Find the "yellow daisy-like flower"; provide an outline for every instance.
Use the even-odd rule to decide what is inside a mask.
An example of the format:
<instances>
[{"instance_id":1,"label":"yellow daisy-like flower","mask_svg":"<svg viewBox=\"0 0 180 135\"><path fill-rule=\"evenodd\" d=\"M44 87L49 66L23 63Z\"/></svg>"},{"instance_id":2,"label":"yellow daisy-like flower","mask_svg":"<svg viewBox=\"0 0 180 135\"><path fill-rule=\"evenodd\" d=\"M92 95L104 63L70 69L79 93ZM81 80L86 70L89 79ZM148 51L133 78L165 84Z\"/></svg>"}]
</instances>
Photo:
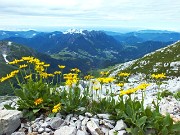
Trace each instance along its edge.
<instances>
[{"instance_id":1,"label":"yellow daisy-like flower","mask_svg":"<svg viewBox=\"0 0 180 135\"><path fill-rule=\"evenodd\" d=\"M85 78L83 79L88 80L95 78L94 77L90 75L88 75L83 77Z\"/></svg>"},{"instance_id":2,"label":"yellow daisy-like flower","mask_svg":"<svg viewBox=\"0 0 180 135\"><path fill-rule=\"evenodd\" d=\"M19 66L20 69L25 68L29 65L24 64Z\"/></svg>"},{"instance_id":3,"label":"yellow daisy-like flower","mask_svg":"<svg viewBox=\"0 0 180 135\"><path fill-rule=\"evenodd\" d=\"M124 86L124 83L120 83L116 84L117 86L122 87Z\"/></svg>"},{"instance_id":4,"label":"yellow daisy-like flower","mask_svg":"<svg viewBox=\"0 0 180 135\"><path fill-rule=\"evenodd\" d=\"M66 67L63 65L59 65L57 66L61 69L64 69Z\"/></svg>"},{"instance_id":5,"label":"yellow daisy-like flower","mask_svg":"<svg viewBox=\"0 0 180 135\"><path fill-rule=\"evenodd\" d=\"M32 74L28 75L23 78L27 79L32 78Z\"/></svg>"},{"instance_id":6,"label":"yellow daisy-like flower","mask_svg":"<svg viewBox=\"0 0 180 135\"><path fill-rule=\"evenodd\" d=\"M35 100L34 103L36 106L42 103L43 101L43 99L41 98L39 98Z\"/></svg>"},{"instance_id":7,"label":"yellow daisy-like flower","mask_svg":"<svg viewBox=\"0 0 180 135\"><path fill-rule=\"evenodd\" d=\"M131 74L129 73L123 72L125 73L122 72L117 75L123 77L127 77Z\"/></svg>"},{"instance_id":8,"label":"yellow daisy-like flower","mask_svg":"<svg viewBox=\"0 0 180 135\"><path fill-rule=\"evenodd\" d=\"M56 75L57 74L61 74L61 71L55 71L54 74Z\"/></svg>"},{"instance_id":9,"label":"yellow daisy-like flower","mask_svg":"<svg viewBox=\"0 0 180 135\"><path fill-rule=\"evenodd\" d=\"M136 87L137 89L138 91L138 89L143 90L144 90L151 84L143 83L141 84Z\"/></svg>"},{"instance_id":10,"label":"yellow daisy-like flower","mask_svg":"<svg viewBox=\"0 0 180 135\"><path fill-rule=\"evenodd\" d=\"M78 68L74 68L70 70L73 72L74 72L78 73L81 72Z\"/></svg>"},{"instance_id":11,"label":"yellow daisy-like flower","mask_svg":"<svg viewBox=\"0 0 180 135\"><path fill-rule=\"evenodd\" d=\"M47 67L51 66L49 65L51 64L45 64L42 66Z\"/></svg>"},{"instance_id":12,"label":"yellow daisy-like flower","mask_svg":"<svg viewBox=\"0 0 180 135\"><path fill-rule=\"evenodd\" d=\"M151 77L157 79L162 79L166 78L166 77L165 73L160 73L162 74L152 74Z\"/></svg>"},{"instance_id":13,"label":"yellow daisy-like flower","mask_svg":"<svg viewBox=\"0 0 180 135\"><path fill-rule=\"evenodd\" d=\"M53 107L52 112L55 113L57 113L60 109L61 111L61 103L59 103Z\"/></svg>"}]
</instances>

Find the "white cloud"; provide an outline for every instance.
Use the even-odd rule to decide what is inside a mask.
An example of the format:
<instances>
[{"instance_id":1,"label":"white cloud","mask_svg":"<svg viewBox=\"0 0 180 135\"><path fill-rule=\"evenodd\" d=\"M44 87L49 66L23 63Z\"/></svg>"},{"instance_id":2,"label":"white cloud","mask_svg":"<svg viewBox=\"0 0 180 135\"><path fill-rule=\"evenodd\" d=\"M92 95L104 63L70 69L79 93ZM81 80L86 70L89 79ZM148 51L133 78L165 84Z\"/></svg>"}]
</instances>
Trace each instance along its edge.
<instances>
[{"instance_id":1,"label":"white cloud","mask_svg":"<svg viewBox=\"0 0 180 135\"><path fill-rule=\"evenodd\" d=\"M0 0L0 25L7 26L13 25L13 27L17 25L40 26L60 26L67 25L71 26L75 25L84 26L95 26L93 25L102 26L109 26L122 27L152 27L167 28L167 24L169 24L169 28L176 28L180 30L180 26L176 24L180 23L180 19L179 15L180 11L180 1L176 0L150 0L146 1L142 0Z\"/></svg>"}]
</instances>

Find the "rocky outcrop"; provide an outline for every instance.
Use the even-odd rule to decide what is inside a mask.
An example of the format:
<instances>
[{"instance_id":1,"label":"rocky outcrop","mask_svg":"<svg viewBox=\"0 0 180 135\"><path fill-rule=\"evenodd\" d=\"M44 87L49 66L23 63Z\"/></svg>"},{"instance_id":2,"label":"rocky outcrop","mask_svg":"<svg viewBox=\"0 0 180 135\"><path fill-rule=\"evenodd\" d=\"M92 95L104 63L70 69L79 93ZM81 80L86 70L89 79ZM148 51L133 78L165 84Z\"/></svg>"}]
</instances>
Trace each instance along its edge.
<instances>
[{"instance_id":1,"label":"rocky outcrop","mask_svg":"<svg viewBox=\"0 0 180 135\"><path fill-rule=\"evenodd\" d=\"M8 135L12 133L19 127L21 123L20 118L22 117L22 113L20 111L14 110L0 110L0 135L4 134Z\"/></svg>"}]
</instances>

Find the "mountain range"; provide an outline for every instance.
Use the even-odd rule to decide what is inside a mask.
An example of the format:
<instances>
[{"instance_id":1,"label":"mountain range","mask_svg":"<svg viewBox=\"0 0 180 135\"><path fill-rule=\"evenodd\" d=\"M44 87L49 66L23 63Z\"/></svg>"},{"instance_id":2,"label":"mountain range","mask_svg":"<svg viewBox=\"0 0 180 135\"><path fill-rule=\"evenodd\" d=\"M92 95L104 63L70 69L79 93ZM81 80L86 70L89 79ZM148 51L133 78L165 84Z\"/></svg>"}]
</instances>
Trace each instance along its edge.
<instances>
[{"instance_id":1,"label":"mountain range","mask_svg":"<svg viewBox=\"0 0 180 135\"><path fill-rule=\"evenodd\" d=\"M131 60L139 58L146 54L155 50L166 46L180 39L180 33L175 32L151 31L140 31L128 33L115 33L103 31L97 31L91 30L93 31L71 29L70 30L63 32L58 31L46 33L47 32L27 31L17 31L15 32L1 31L0 35L0 39L4 41L10 41L19 44L27 46L39 52L44 53L48 55L52 58L63 61L63 62L67 63L67 61L73 63L75 60L78 64L81 60L86 67L84 71L91 69L102 68L118 63L122 63ZM77 67L82 69L82 65L77 64ZM162 41L162 37L165 39Z\"/></svg>"},{"instance_id":2,"label":"mountain range","mask_svg":"<svg viewBox=\"0 0 180 135\"><path fill-rule=\"evenodd\" d=\"M165 47L175 42L180 39L180 33L175 32L163 31L140 31L128 33L119 33L103 31L96 31L78 30L73 29L63 32L58 31L52 32L46 33L48 32L26 31L0 31L0 77L17 68L7 64L10 61L21 58L23 56L32 56L36 57L45 62L51 64L49 72L54 72L52 71L58 70L58 64L62 65L66 65L65 72L68 72L70 68L78 67L82 72L82 74L85 74L91 70L108 67L119 63L123 63L129 61L130 65L126 64L129 67L124 71L128 71L134 73L144 69L144 72L153 72L152 68L154 65L158 65L158 60L168 60L177 64L174 60L178 57L179 43L177 43L176 47L170 51L177 54L173 55L170 53L158 53L150 58L150 55L148 55L150 62L146 61L146 62L141 61L144 55ZM1 85L0 89L4 89L0 95L12 93L8 89L9 85L5 83L6 84ZM167 64L168 62L166 61L162 63L159 61L160 65L169 65L163 67L169 67L173 64ZM176 71L171 71L171 74L177 74ZM111 71L114 71L118 68L114 67ZM169 57L166 55L174 56L175 57ZM155 55L159 55L157 59ZM131 60L135 60L132 63ZM160 68L156 70L160 71ZM168 69L165 71L170 71Z\"/></svg>"}]
</instances>

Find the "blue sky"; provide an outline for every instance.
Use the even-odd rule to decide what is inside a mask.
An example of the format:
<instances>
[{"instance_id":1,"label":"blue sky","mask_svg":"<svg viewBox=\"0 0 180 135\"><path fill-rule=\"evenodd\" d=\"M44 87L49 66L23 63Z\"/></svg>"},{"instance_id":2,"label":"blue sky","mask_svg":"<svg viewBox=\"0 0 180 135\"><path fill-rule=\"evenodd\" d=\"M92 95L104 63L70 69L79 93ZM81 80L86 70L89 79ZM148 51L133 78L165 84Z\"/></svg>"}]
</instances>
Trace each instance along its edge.
<instances>
[{"instance_id":1,"label":"blue sky","mask_svg":"<svg viewBox=\"0 0 180 135\"><path fill-rule=\"evenodd\" d=\"M88 29L100 29L118 31L125 30L152 29L165 30L180 31L180 0L0 0L0 29L13 30L24 30L28 29L45 30L61 30L69 28Z\"/></svg>"}]
</instances>

